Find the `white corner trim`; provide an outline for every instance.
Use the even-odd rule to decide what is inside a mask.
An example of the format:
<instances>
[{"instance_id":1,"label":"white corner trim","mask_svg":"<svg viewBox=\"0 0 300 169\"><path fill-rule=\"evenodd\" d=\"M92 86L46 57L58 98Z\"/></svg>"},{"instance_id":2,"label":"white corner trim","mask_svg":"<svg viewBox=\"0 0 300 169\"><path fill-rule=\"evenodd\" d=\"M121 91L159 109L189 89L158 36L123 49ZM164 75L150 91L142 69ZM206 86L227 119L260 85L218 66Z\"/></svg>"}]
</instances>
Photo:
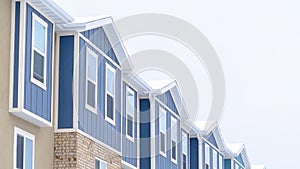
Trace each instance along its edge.
<instances>
[{"instance_id":1,"label":"white corner trim","mask_svg":"<svg viewBox=\"0 0 300 169\"><path fill-rule=\"evenodd\" d=\"M24 108L20 109L22 108L12 108L14 109L10 109L9 112L20 118L29 122L37 126L42 127L52 127L52 121L50 122L36 115Z\"/></svg>"},{"instance_id":2,"label":"white corner trim","mask_svg":"<svg viewBox=\"0 0 300 169\"><path fill-rule=\"evenodd\" d=\"M16 11L15 7L16 1L12 0L11 3L12 8L11 11L11 25L10 48L10 72L9 89L9 108L13 108L13 97L14 81L14 54L15 45L14 47L15 37L15 11Z\"/></svg>"}]
</instances>

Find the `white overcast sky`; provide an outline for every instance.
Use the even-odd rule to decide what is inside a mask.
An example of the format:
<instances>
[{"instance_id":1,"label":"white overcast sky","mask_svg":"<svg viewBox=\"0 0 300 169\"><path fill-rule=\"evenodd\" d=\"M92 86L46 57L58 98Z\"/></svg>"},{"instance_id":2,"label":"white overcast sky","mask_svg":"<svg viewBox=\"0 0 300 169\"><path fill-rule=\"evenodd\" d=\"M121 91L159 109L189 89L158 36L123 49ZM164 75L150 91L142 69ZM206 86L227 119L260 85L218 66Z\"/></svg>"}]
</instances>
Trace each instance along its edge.
<instances>
[{"instance_id":1,"label":"white overcast sky","mask_svg":"<svg viewBox=\"0 0 300 169\"><path fill-rule=\"evenodd\" d=\"M72 15L77 16L111 15L114 19L118 19L135 14L146 13L159 13L172 15L185 20L197 27L208 39L216 51L223 66L226 82L226 104L221 125L221 129L226 142L231 143L245 142L251 163L265 163L269 169L299 168L300 134L299 130L300 106L300 74L300 1L294 0L279 1L275 0L254 0L242 1L238 0L214 1L192 0L188 1L170 0L153 0L149 1L141 0L54 0Z\"/></svg>"}]
</instances>

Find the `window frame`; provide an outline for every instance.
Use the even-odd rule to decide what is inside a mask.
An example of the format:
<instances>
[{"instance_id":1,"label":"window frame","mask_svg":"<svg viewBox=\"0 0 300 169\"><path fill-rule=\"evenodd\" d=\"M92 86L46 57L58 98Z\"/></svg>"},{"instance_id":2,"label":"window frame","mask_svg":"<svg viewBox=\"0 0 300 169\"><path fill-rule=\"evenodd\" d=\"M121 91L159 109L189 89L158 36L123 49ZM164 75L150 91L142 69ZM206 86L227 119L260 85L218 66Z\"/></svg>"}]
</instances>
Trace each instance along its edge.
<instances>
[{"instance_id":1,"label":"window frame","mask_svg":"<svg viewBox=\"0 0 300 169\"><path fill-rule=\"evenodd\" d=\"M135 103L135 91L128 86L126 86L126 92L125 90L126 95L125 100L125 111L126 117L125 115L126 122L125 120L126 128L126 138L131 141L134 142L135 134L135 106L136 106ZM127 95L128 93L132 94L134 98L133 112L129 113L127 110L128 100ZM132 135L131 137L128 133L128 116L131 116L133 121L132 122Z\"/></svg>"},{"instance_id":2,"label":"window frame","mask_svg":"<svg viewBox=\"0 0 300 169\"><path fill-rule=\"evenodd\" d=\"M218 169L218 153L215 149L211 149L213 150L213 154L212 163L213 161L212 168L214 169ZM215 165L217 166L214 166Z\"/></svg>"},{"instance_id":3,"label":"window frame","mask_svg":"<svg viewBox=\"0 0 300 169\"><path fill-rule=\"evenodd\" d=\"M96 162L99 161L99 164L100 168L98 169L103 169L101 167L101 163L105 163L106 165L106 169L109 168L107 166L107 162L99 158L95 157L95 165L94 163L95 169L96 169Z\"/></svg>"},{"instance_id":4,"label":"window frame","mask_svg":"<svg viewBox=\"0 0 300 169\"><path fill-rule=\"evenodd\" d=\"M210 147L206 142L205 144L205 161L204 165L205 163L205 169L207 164L209 169L210 167Z\"/></svg>"},{"instance_id":5,"label":"window frame","mask_svg":"<svg viewBox=\"0 0 300 169\"><path fill-rule=\"evenodd\" d=\"M223 169L224 168L223 165L223 156L222 158L221 154L219 154L219 161L218 159L219 163L219 166L218 164L219 168L219 169Z\"/></svg>"},{"instance_id":6,"label":"window frame","mask_svg":"<svg viewBox=\"0 0 300 169\"><path fill-rule=\"evenodd\" d=\"M26 165L26 139L30 139L32 142L32 169L34 169L35 159L35 137L34 135L23 130L17 127L14 127L14 151L13 156L14 165L13 163L14 169L17 169L17 164L16 166L17 160L17 136L19 135L23 137L24 138L23 147L23 154L24 152L23 159L23 169Z\"/></svg>"},{"instance_id":7,"label":"window frame","mask_svg":"<svg viewBox=\"0 0 300 169\"><path fill-rule=\"evenodd\" d=\"M32 39L31 44L31 66L30 81L41 88L45 90L47 90L46 84L47 80L47 45L48 28L48 24L38 16L34 13L32 13L32 29L31 27L32 32L31 39ZM38 49L34 47L35 35L35 21L36 21L40 24L45 27L45 51L44 53ZM44 58L44 65L43 70L44 68L44 75L43 73L44 78L44 82L43 83L35 78L34 77L34 53L35 51Z\"/></svg>"},{"instance_id":8,"label":"window frame","mask_svg":"<svg viewBox=\"0 0 300 169\"><path fill-rule=\"evenodd\" d=\"M182 168L183 169L184 164L183 163L183 155L187 156L186 157L186 167L185 165L186 169L188 168L188 146L189 148L188 143L188 134L184 131L182 131ZM183 145L184 145L183 142L186 141L186 152L183 151L184 150Z\"/></svg>"},{"instance_id":9,"label":"window frame","mask_svg":"<svg viewBox=\"0 0 300 169\"><path fill-rule=\"evenodd\" d=\"M177 144L178 140L177 142L178 138L178 127L177 123L178 123L177 119L175 117L171 116L171 129L170 127L171 133L171 161L176 164L177 164L178 154L177 155L178 149L177 151L178 147ZM172 156L173 152L172 142L174 141L175 143L175 158L176 158L175 160ZM176 137L177 138L173 139L173 134L172 130L175 128L173 128L174 126L172 125L175 125L176 129L175 127L176 131Z\"/></svg>"},{"instance_id":10,"label":"window frame","mask_svg":"<svg viewBox=\"0 0 300 169\"><path fill-rule=\"evenodd\" d=\"M85 92L85 108L93 113L97 114L97 109L98 105L97 102L98 98L97 94L98 90L98 55L91 49L87 47L86 50L86 80L85 85L86 83ZM94 81L88 77L88 63L89 65L88 59L89 61L88 56L90 55L96 59L96 81ZM89 81L95 85L95 107L92 107L92 106L88 104L88 83Z\"/></svg>"},{"instance_id":11,"label":"window frame","mask_svg":"<svg viewBox=\"0 0 300 169\"><path fill-rule=\"evenodd\" d=\"M161 106L159 106L159 151L162 156L166 157L167 146L166 142L167 144L167 139L166 141L167 137L166 134L167 122L166 124L167 120L167 113L165 109ZM161 128L160 121L161 117L160 115L166 116L165 117L165 122L163 124L165 125L165 129L164 130ZM165 152L161 151L162 147L161 142L161 133L165 134L164 135L164 151Z\"/></svg>"},{"instance_id":12,"label":"window frame","mask_svg":"<svg viewBox=\"0 0 300 169\"><path fill-rule=\"evenodd\" d=\"M115 126L115 119L116 121L115 116L116 116L115 113L115 103L116 87L116 69L114 69L111 65L106 62L105 67L105 120L111 124ZM111 118L107 116L107 94L109 94L113 99L113 119L111 119ZM107 81L108 77L107 70L111 71L112 73L113 71L114 79L113 87L114 91L114 94L109 93L108 90L107 86L109 85L107 85L108 79Z\"/></svg>"}]
</instances>

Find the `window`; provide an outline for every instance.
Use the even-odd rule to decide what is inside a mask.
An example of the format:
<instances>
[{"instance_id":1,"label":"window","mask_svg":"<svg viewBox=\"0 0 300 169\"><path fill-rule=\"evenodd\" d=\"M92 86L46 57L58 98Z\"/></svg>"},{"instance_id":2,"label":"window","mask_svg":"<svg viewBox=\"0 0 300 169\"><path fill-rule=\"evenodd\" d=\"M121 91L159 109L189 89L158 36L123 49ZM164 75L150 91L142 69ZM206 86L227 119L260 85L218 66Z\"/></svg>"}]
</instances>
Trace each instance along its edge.
<instances>
[{"instance_id":1,"label":"window","mask_svg":"<svg viewBox=\"0 0 300 169\"><path fill-rule=\"evenodd\" d=\"M20 129L15 127L14 132L15 132L14 141L14 159L15 157L14 168L17 169L22 168L29 169L33 169L34 167L34 136L31 134L24 131Z\"/></svg>"},{"instance_id":2,"label":"window","mask_svg":"<svg viewBox=\"0 0 300 169\"><path fill-rule=\"evenodd\" d=\"M166 156L166 110L165 110L161 107L159 107L159 130L160 146L160 152L162 155Z\"/></svg>"},{"instance_id":3,"label":"window","mask_svg":"<svg viewBox=\"0 0 300 169\"><path fill-rule=\"evenodd\" d=\"M95 113L97 113L97 62L97 54L92 51L91 49L87 48L86 51L86 108L92 112Z\"/></svg>"},{"instance_id":4,"label":"window","mask_svg":"<svg viewBox=\"0 0 300 169\"><path fill-rule=\"evenodd\" d=\"M115 69L107 63L106 64L106 84L105 101L105 119L112 124L115 125Z\"/></svg>"},{"instance_id":5,"label":"window","mask_svg":"<svg viewBox=\"0 0 300 169\"><path fill-rule=\"evenodd\" d=\"M104 161L96 158L95 161L95 169L107 169L107 163Z\"/></svg>"},{"instance_id":6,"label":"window","mask_svg":"<svg viewBox=\"0 0 300 169\"><path fill-rule=\"evenodd\" d=\"M183 162L182 167L183 165L182 169L186 169L188 168L187 166L188 162L187 162L188 146L188 137L186 133L184 132L182 132L182 164Z\"/></svg>"},{"instance_id":7,"label":"window","mask_svg":"<svg viewBox=\"0 0 300 169\"><path fill-rule=\"evenodd\" d=\"M219 155L219 169L223 169L223 159L221 155Z\"/></svg>"},{"instance_id":8,"label":"window","mask_svg":"<svg viewBox=\"0 0 300 169\"><path fill-rule=\"evenodd\" d=\"M172 161L176 163L177 157L177 134L178 130L177 125L177 119L172 116L171 117L171 157Z\"/></svg>"},{"instance_id":9,"label":"window","mask_svg":"<svg viewBox=\"0 0 300 169\"><path fill-rule=\"evenodd\" d=\"M239 169L239 166L236 162L235 165L235 169Z\"/></svg>"},{"instance_id":10,"label":"window","mask_svg":"<svg viewBox=\"0 0 300 169\"><path fill-rule=\"evenodd\" d=\"M217 168L218 164L218 154L214 149L213 151L213 169L217 169L218 167Z\"/></svg>"},{"instance_id":11,"label":"window","mask_svg":"<svg viewBox=\"0 0 300 169\"><path fill-rule=\"evenodd\" d=\"M209 145L205 144L205 169L209 169L210 161L210 149Z\"/></svg>"},{"instance_id":12,"label":"window","mask_svg":"<svg viewBox=\"0 0 300 169\"><path fill-rule=\"evenodd\" d=\"M134 120L135 102L135 96L134 92L131 88L127 86L126 89L126 136L132 139L134 138Z\"/></svg>"},{"instance_id":13,"label":"window","mask_svg":"<svg viewBox=\"0 0 300 169\"><path fill-rule=\"evenodd\" d=\"M38 86L46 90L46 62L47 42L47 30L48 26L47 23L40 18L36 15L32 13L32 45L31 66L31 82L32 82Z\"/></svg>"}]
</instances>

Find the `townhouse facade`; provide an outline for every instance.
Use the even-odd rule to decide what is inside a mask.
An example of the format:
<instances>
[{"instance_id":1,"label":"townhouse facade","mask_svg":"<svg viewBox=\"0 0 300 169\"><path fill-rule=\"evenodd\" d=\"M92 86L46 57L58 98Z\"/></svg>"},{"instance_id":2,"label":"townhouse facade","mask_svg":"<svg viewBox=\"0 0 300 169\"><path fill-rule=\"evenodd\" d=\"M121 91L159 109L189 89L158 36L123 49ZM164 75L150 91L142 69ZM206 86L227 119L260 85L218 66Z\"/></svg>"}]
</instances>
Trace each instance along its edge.
<instances>
[{"instance_id":1,"label":"townhouse facade","mask_svg":"<svg viewBox=\"0 0 300 169\"><path fill-rule=\"evenodd\" d=\"M2 0L0 7L1 26L0 35L1 62L0 103L0 145L2 150L0 154L0 168L21 168L30 169L37 168L50 169L71 168L112 169L166 168L187 169L252 169L244 145L236 151L224 143L217 122L208 131L191 122L178 86L176 81L160 89L154 90L142 79L133 75L131 71L133 66L111 17L73 18L51 0Z\"/></svg>"}]
</instances>

